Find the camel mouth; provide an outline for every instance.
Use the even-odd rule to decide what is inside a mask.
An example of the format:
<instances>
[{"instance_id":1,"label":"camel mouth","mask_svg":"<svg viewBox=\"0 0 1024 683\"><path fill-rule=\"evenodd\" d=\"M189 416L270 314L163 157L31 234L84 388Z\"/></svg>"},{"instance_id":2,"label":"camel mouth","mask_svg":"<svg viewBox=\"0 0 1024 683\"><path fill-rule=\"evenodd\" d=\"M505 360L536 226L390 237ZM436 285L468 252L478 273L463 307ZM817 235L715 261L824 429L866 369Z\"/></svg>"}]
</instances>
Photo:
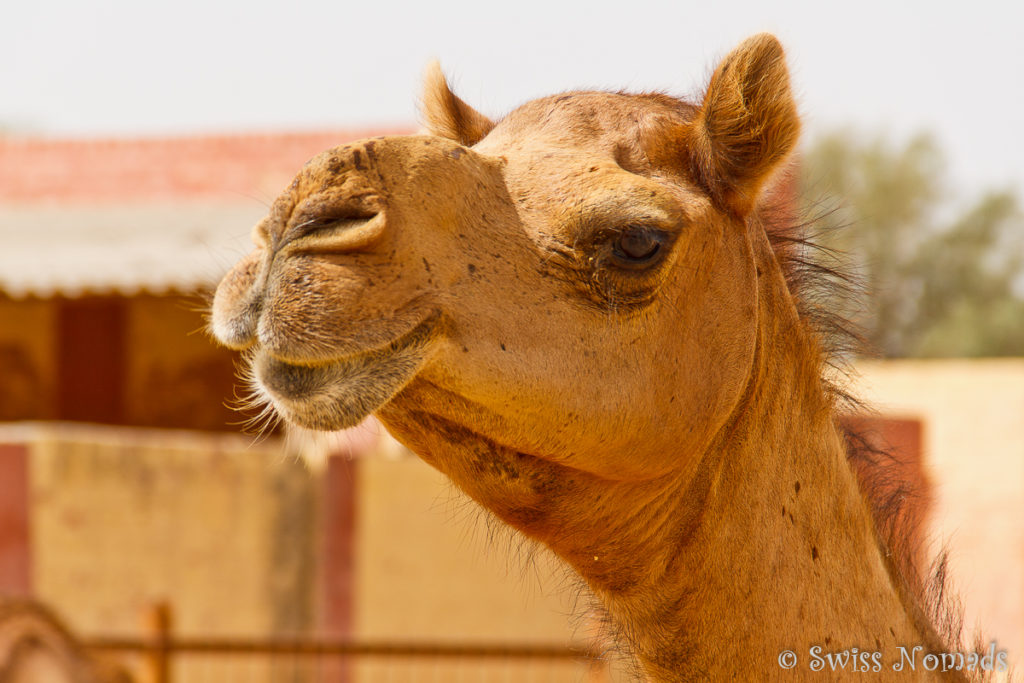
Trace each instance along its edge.
<instances>
[{"instance_id":1,"label":"camel mouth","mask_svg":"<svg viewBox=\"0 0 1024 683\"><path fill-rule=\"evenodd\" d=\"M252 376L262 393L284 419L299 426L314 430L331 431L355 426L387 402L413 379L430 357L431 341L436 337L441 318L440 313L433 313L409 331L383 346L313 365L301 365L278 358L264 348L256 350L252 359Z\"/></svg>"}]
</instances>

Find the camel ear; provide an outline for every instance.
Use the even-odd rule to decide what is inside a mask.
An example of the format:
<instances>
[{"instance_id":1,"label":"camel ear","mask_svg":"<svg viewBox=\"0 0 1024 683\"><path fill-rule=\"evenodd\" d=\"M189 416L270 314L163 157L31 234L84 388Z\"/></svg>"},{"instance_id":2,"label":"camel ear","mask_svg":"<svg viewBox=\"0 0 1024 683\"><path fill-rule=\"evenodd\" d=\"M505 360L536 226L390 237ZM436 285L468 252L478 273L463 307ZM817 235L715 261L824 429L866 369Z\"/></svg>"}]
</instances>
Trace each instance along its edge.
<instances>
[{"instance_id":1,"label":"camel ear","mask_svg":"<svg viewBox=\"0 0 1024 683\"><path fill-rule=\"evenodd\" d=\"M800 125L790 86L783 48L777 39L769 34L759 34L746 40L724 59L713 74L698 115L686 137L690 166L696 178L719 204L741 216L750 212L765 181L796 146Z\"/></svg>"},{"instance_id":2,"label":"camel ear","mask_svg":"<svg viewBox=\"0 0 1024 683\"><path fill-rule=\"evenodd\" d=\"M427 130L432 134L454 140L466 146L472 146L485 137L495 125L492 121L472 108L451 91L438 62L433 60L428 66L425 74L422 101L422 113Z\"/></svg>"}]
</instances>

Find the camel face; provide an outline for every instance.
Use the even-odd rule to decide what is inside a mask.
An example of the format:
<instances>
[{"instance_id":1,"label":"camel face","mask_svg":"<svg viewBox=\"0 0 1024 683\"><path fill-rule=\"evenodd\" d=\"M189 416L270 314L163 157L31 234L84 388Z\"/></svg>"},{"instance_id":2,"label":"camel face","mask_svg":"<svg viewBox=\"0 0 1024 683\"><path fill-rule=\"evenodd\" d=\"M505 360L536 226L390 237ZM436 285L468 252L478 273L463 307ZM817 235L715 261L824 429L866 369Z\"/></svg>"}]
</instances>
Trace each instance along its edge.
<instances>
[{"instance_id":1,"label":"camel face","mask_svg":"<svg viewBox=\"0 0 1024 683\"><path fill-rule=\"evenodd\" d=\"M428 112L442 135L369 139L329 150L308 163L255 230L256 251L235 267L219 286L213 308L213 332L226 345L250 351L257 390L288 420L317 430L350 427L374 412L419 454L436 451L437 429L424 426L437 417L466 437L612 479L647 479L681 467L678 454L702 449L734 408L746 382L754 352L757 277L745 218L760 177L725 194L701 171L709 112L669 97L587 92L548 97L523 105L495 126L452 95L442 79L425 98L444 111Z\"/></svg>"}]
</instances>

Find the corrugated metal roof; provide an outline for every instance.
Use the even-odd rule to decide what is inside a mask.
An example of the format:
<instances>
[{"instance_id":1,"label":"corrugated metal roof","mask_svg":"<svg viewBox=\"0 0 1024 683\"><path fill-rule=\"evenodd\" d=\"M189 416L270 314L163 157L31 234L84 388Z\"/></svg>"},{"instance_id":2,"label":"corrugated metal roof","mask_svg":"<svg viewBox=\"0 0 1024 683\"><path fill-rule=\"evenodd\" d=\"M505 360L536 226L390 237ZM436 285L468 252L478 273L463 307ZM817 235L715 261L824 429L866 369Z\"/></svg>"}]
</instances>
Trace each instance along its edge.
<instances>
[{"instance_id":1,"label":"corrugated metal roof","mask_svg":"<svg viewBox=\"0 0 1024 683\"><path fill-rule=\"evenodd\" d=\"M15 298L119 293L185 291L213 286L228 268L251 249L250 230L305 161L321 151L350 140L377 135L411 132L379 129L278 135L119 140L34 140L0 139L0 291Z\"/></svg>"},{"instance_id":2,"label":"corrugated metal roof","mask_svg":"<svg viewBox=\"0 0 1024 683\"><path fill-rule=\"evenodd\" d=\"M0 207L0 289L12 297L80 296L84 294L132 294L142 291L155 293L213 287L225 271L252 248L249 234L252 226L266 213L266 207L255 200L233 203L190 200L114 206L50 205Z\"/></svg>"}]
</instances>

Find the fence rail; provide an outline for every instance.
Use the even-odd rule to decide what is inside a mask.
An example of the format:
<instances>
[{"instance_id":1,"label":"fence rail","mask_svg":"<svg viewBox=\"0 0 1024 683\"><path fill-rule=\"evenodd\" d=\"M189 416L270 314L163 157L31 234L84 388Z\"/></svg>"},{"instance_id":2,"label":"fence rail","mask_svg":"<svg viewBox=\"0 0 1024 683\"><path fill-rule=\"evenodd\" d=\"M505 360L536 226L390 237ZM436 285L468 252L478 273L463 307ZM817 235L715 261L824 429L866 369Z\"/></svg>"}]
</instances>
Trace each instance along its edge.
<instances>
[{"instance_id":1,"label":"fence rail","mask_svg":"<svg viewBox=\"0 0 1024 683\"><path fill-rule=\"evenodd\" d=\"M515 644L476 644L441 642L355 641L351 640L295 637L248 638L180 637L172 634L170 609L161 604L147 616L148 635L141 637L94 637L83 639L81 644L88 651L106 657L135 659L135 676L139 683L170 683L186 680L221 680L224 674L201 676L195 674L199 663L212 657L224 664L230 659L244 669L245 660L251 663L260 660L266 665L276 662L279 670L288 670L287 675L266 675L266 680L353 682L372 680L449 680L450 674L436 672L460 669L459 681L505 680L584 681L588 683L603 683L610 680L608 664L596 650L585 645ZM254 676L241 676L240 680L251 680ZM530 670L529 678L522 674Z\"/></svg>"},{"instance_id":2,"label":"fence rail","mask_svg":"<svg viewBox=\"0 0 1024 683\"><path fill-rule=\"evenodd\" d=\"M186 654L248 654L310 656L348 656L427 657L486 659L557 659L602 661L600 655L594 650L584 647L571 647L525 644L480 645L420 642L361 642L302 639L252 639L177 638L160 641L144 638L98 637L84 640L83 644L86 649L102 652L117 652L137 654L148 654L158 651Z\"/></svg>"},{"instance_id":3,"label":"fence rail","mask_svg":"<svg viewBox=\"0 0 1024 683\"><path fill-rule=\"evenodd\" d=\"M128 637L95 634L89 638L76 637L48 608L32 600L0 598L0 683L19 681L76 681L90 683L370 683L610 683L617 675L611 662L590 646L543 643L483 643L379 640L371 641L318 637L256 637L178 636L172 628L172 611L167 603L157 603L144 611L141 635Z\"/></svg>"}]
</instances>

